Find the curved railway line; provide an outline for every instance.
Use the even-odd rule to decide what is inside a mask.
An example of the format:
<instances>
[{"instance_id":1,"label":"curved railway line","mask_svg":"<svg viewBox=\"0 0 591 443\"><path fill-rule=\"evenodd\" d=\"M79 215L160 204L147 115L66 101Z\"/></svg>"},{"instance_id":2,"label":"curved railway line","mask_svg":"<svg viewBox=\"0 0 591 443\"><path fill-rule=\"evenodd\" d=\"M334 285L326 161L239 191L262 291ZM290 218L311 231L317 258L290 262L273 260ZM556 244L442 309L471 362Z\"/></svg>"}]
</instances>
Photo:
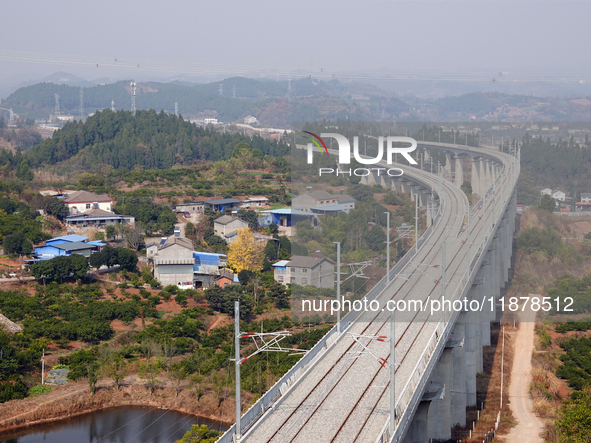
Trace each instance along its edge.
<instances>
[{"instance_id":1,"label":"curved railway line","mask_svg":"<svg viewBox=\"0 0 591 443\"><path fill-rule=\"evenodd\" d=\"M390 393L389 372L373 359L362 356L350 357L362 347L343 333L334 345L330 347L309 373L288 394L281 404L254 426L241 438L241 442L271 443L302 442L373 442L380 438L381 432L389 416L389 401ZM388 300L419 300L425 303L442 297L441 276L442 244L446 244L446 299L451 294L456 294L466 274L467 256L465 218L470 210L464 191L444 179L439 194L441 214L427 240L401 272L408 278L393 278L376 297L382 308ZM400 387L405 386L426 346L426 341L435 333L441 314L431 317L429 312L419 311L399 318L402 313L396 313L395 339L396 343L396 374L395 383L397 406L402 394ZM507 172L511 159L509 155L496 152L485 152L506 167L498 175L497 185L489 190L486 197L472 211L469 234L472 258L477 246L482 244L487 231L504 211L500 204L507 186L511 186ZM344 332L369 336L390 335L390 312L386 311L361 313ZM378 357L391 361L390 345L367 339L367 348ZM404 170L405 176L414 177L425 183L432 179L430 174L409 166L395 165Z\"/></svg>"}]
</instances>

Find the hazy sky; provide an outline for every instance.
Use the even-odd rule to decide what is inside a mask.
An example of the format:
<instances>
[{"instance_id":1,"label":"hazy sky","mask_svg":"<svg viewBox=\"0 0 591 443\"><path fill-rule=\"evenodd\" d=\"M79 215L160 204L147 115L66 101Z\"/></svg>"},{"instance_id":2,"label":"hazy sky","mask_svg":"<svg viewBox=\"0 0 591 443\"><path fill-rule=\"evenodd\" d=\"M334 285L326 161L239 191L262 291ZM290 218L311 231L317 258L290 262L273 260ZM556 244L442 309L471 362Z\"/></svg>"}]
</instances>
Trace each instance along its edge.
<instances>
[{"instance_id":1,"label":"hazy sky","mask_svg":"<svg viewBox=\"0 0 591 443\"><path fill-rule=\"evenodd\" d=\"M456 77L466 72L479 71L491 76L501 71L511 75L531 75L535 77L581 75L584 79L591 70L587 49L591 31L588 21L591 11L591 1L579 1L389 1L261 1L257 0L175 1L102 0L91 2L76 0L55 0L51 1L4 1L1 7L3 20L0 29L0 78L23 74L45 75L62 70L90 79L99 77L130 78L130 73L142 71L141 77L172 76L182 71L195 75L202 73L234 74L277 70L283 73L298 71L316 75L347 71L398 75L409 72L439 71ZM8 56L14 59L47 60L42 63L7 60ZM69 56L71 63L61 63L55 56ZM115 66L115 57L119 65L133 65L136 71Z\"/></svg>"}]
</instances>

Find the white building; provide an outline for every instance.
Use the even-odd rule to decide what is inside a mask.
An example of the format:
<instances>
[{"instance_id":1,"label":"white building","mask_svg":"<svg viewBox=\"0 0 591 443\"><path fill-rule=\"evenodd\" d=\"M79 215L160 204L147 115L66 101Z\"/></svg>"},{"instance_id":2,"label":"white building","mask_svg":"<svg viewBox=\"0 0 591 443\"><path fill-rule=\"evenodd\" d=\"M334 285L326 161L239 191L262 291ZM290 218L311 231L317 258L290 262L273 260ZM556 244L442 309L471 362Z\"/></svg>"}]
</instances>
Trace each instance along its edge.
<instances>
[{"instance_id":1,"label":"white building","mask_svg":"<svg viewBox=\"0 0 591 443\"><path fill-rule=\"evenodd\" d=\"M566 199L566 195L563 191L557 190L555 191L553 191L551 195L556 201L560 201L564 202Z\"/></svg>"},{"instance_id":2,"label":"white building","mask_svg":"<svg viewBox=\"0 0 591 443\"><path fill-rule=\"evenodd\" d=\"M91 209L100 209L104 211L112 212L113 205L113 201L108 195L100 195L86 191L77 191L67 195L64 199L68 207L70 214L81 213Z\"/></svg>"},{"instance_id":3,"label":"white building","mask_svg":"<svg viewBox=\"0 0 591 443\"><path fill-rule=\"evenodd\" d=\"M552 196L552 190L553 189L542 186L537 186L536 189L542 195L547 195Z\"/></svg>"},{"instance_id":4,"label":"white building","mask_svg":"<svg viewBox=\"0 0 591 443\"><path fill-rule=\"evenodd\" d=\"M237 230L241 229L248 228L248 223L238 218L227 215L225 215L215 220L214 221L214 233L222 238L228 242L231 242L236 239Z\"/></svg>"},{"instance_id":5,"label":"white building","mask_svg":"<svg viewBox=\"0 0 591 443\"><path fill-rule=\"evenodd\" d=\"M274 280L283 284L291 283L303 286L311 285L321 288L334 288L334 273L335 265L334 261L324 257L292 256L291 260L283 260L274 264Z\"/></svg>"}]
</instances>

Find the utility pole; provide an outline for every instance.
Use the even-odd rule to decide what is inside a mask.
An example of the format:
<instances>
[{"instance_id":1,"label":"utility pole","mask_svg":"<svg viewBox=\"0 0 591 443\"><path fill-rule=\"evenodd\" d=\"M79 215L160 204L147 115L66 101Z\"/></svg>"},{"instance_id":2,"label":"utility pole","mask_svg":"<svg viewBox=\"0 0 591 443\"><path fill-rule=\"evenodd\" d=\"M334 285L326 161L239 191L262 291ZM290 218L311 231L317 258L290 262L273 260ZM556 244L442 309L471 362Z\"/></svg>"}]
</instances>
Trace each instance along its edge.
<instances>
[{"instance_id":1,"label":"utility pole","mask_svg":"<svg viewBox=\"0 0 591 443\"><path fill-rule=\"evenodd\" d=\"M178 117L179 115L178 102L178 98L175 102L175 116Z\"/></svg>"},{"instance_id":2,"label":"utility pole","mask_svg":"<svg viewBox=\"0 0 591 443\"><path fill-rule=\"evenodd\" d=\"M419 220L418 213L418 194L415 194L415 251L417 251L418 247L418 218Z\"/></svg>"},{"instance_id":3,"label":"utility pole","mask_svg":"<svg viewBox=\"0 0 591 443\"><path fill-rule=\"evenodd\" d=\"M468 209L467 222L467 242L466 240L467 248L467 261L468 277L470 274L470 266L471 262L470 255L470 209Z\"/></svg>"},{"instance_id":4,"label":"utility pole","mask_svg":"<svg viewBox=\"0 0 591 443\"><path fill-rule=\"evenodd\" d=\"M111 101L111 111L114 112L115 112L115 103L113 98Z\"/></svg>"},{"instance_id":5,"label":"utility pole","mask_svg":"<svg viewBox=\"0 0 591 443\"><path fill-rule=\"evenodd\" d=\"M336 281L337 291L336 298L340 303L341 293L340 295L341 289L341 275L340 271L341 267L341 242L334 242L337 246L337 267L336 274L337 278ZM340 308L337 312L337 332L340 333L341 331L341 321Z\"/></svg>"},{"instance_id":6,"label":"utility pole","mask_svg":"<svg viewBox=\"0 0 591 443\"><path fill-rule=\"evenodd\" d=\"M79 101L80 99L79 108L80 120L84 119L83 118L84 110L84 96L83 89L84 88L80 87L79 94Z\"/></svg>"},{"instance_id":7,"label":"utility pole","mask_svg":"<svg viewBox=\"0 0 591 443\"><path fill-rule=\"evenodd\" d=\"M395 346L396 342L395 337L395 310L392 310L390 322L390 357L391 361L390 366L390 435L394 434L396 423L396 409L395 386L396 361L395 356Z\"/></svg>"},{"instance_id":8,"label":"utility pole","mask_svg":"<svg viewBox=\"0 0 591 443\"><path fill-rule=\"evenodd\" d=\"M445 241L442 245L442 317L445 318L445 312L444 308L445 294L446 281L445 280L446 276L445 274L446 268L445 270L446 266L445 260L446 260L445 254L446 246Z\"/></svg>"},{"instance_id":9,"label":"utility pole","mask_svg":"<svg viewBox=\"0 0 591 443\"><path fill-rule=\"evenodd\" d=\"M390 282L390 213L388 212L383 212L386 214L387 220L387 238L386 242L387 248L387 261L386 265L387 271L386 277L387 275L387 282Z\"/></svg>"},{"instance_id":10,"label":"utility pole","mask_svg":"<svg viewBox=\"0 0 591 443\"><path fill-rule=\"evenodd\" d=\"M235 301L234 308L235 306L235 369L236 391L235 398L236 396L236 429L235 427L236 442L239 442L241 435L241 401L240 370L241 363L240 352L240 330L239 307L239 301Z\"/></svg>"},{"instance_id":11,"label":"utility pole","mask_svg":"<svg viewBox=\"0 0 591 443\"><path fill-rule=\"evenodd\" d=\"M135 117L136 115L136 83L137 82L133 81L130 83L131 91L131 111L133 116Z\"/></svg>"},{"instance_id":12,"label":"utility pole","mask_svg":"<svg viewBox=\"0 0 591 443\"><path fill-rule=\"evenodd\" d=\"M43 348L41 361L42 365L42 385L44 385L44 350Z\"/></svg>"},{"instance_id":13,"label":"utility pole","mask_svg":"<svg viewBox=\"0 0 591 443\"><path fill-rule=\"evenodd\" d=\"M56 121L59 121L60 112L59 99L59 94L57 93L55 93L55 111L54 109L55 117Z\"/></svg>"}]
</instances>

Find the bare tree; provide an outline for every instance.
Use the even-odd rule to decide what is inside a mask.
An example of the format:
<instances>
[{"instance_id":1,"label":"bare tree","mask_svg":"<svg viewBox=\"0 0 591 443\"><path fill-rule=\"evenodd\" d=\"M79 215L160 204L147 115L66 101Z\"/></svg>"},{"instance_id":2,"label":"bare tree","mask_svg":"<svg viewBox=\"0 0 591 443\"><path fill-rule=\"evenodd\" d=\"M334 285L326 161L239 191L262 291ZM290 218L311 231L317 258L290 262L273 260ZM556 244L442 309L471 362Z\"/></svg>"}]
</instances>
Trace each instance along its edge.
<instances>
[{"instance_id":1,"label":"bare tree","mask_svg":"<svg viewBox=\"0 0 591 443\"><path fill-rule=\"evenodd\" d=\"M136 223L133 227L120 224L118 226L119 233L126 242L128 247L137 251L143 242L143 229L140 224Z\"/></svg>"}]
</instances>

